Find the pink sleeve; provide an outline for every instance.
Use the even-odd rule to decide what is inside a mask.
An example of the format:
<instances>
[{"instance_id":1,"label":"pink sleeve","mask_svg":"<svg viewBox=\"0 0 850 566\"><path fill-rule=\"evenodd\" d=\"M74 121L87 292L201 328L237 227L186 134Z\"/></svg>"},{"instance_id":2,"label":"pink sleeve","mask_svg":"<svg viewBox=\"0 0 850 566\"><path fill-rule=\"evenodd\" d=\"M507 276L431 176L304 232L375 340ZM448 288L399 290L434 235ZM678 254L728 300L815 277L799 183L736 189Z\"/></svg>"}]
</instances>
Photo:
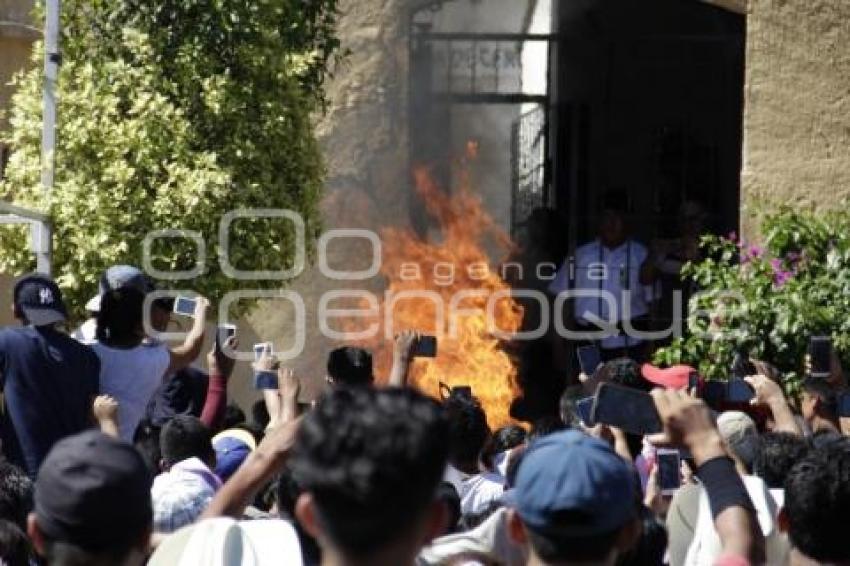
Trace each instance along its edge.
<instances>
[{"instance_id":1,"label":"pink sleeve","mask_svg":"<svg viewBox=\"0 0 850 566\"><path fill-rule=\"evenodd\" d=\"M215 432L219 430L224 417L227 401L227 379L217 371L209 374L209 383L205 402L200 419L208 428Z\"/></svg>"}]
</instances>

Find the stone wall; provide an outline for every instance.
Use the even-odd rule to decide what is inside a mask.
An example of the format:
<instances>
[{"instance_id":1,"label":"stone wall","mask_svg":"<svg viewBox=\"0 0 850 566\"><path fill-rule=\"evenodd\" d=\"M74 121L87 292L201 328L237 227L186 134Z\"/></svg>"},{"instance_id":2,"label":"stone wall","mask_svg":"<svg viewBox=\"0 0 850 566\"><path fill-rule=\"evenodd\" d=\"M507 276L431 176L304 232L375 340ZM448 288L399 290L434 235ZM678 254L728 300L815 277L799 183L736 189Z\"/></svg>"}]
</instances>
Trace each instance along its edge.
<instances>
[{"instance_id":1,"label":"stone wall","mask_svg":"<svg viewBox=\"0 0 850 566\"><path fill-rule=\"evenodd\" d=\"M842 206L842 200L850 195L850 53L850 2L831 0L750 0L748 22L744 165L742 171L743 220L745 231L753 232L758 219L752 217L767 206L783 203L798 207L827 207Z\"/></svg>"}]
</instances>

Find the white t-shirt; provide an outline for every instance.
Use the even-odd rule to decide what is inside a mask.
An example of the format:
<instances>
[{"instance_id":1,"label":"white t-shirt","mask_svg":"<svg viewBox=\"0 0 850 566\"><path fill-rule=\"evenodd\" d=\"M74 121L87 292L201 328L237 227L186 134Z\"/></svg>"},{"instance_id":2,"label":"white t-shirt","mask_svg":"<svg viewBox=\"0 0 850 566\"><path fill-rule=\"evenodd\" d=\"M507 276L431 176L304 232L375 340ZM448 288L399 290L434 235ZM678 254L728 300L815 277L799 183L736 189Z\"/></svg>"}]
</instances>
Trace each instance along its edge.
<instances>
[{"instance_id":1,"label":"white t-shirt","mask_svg":"<svg viewBox=\"0 0 850 566\"><path fill-rule=\"evenodd\" d=\"M599 240L595 240L576 249L572 273L569 259L562 265L548 289L553 295L572 289L590 294L603 293L595 296L577 296L574 301L574 317L580 323L591 324L593 316L617 322L642 316L648 313L648 302L653 296L652 286L645 286L640 283L640 270L648 255L646 248L636 241L629 240L613 250L603 246ZM607 337L601 340L601 347L608 349L638 345L640 340L619 335ZM624 302L624 292L629 301ZM574 282L571 287L571 277Z\"/></svg>"},{"instance_id":2,"label":"white t-shirt","mask_svg":"<svg viewBox=\"0 0 850 566\"><path fill-rule=\"evenodd\" d=\"M108 347L101 343L96 342L90 345L101 360L100 385L100 393L112 396L119 403L118 416L120 437L124 440L130 442L136 429L153 394L162 382L170 362L170 352L163 343L145 343L131 349L121 349Z\"/></svg>"}]
</instances>

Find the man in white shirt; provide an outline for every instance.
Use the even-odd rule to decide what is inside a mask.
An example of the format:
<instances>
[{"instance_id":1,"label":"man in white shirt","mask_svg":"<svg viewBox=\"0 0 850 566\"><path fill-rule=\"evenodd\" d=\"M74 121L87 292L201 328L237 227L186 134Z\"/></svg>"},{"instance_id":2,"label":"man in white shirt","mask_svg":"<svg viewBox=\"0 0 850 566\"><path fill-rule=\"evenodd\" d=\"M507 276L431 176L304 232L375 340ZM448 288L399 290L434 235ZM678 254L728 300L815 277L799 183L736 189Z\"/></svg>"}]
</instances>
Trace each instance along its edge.
<instances>
[{"instance_id":1,"label":"man in white shirt","mask_svg":"<svg viewBox=\"0 0 850 566\"><path fill-rule=\"evenodd\" d=\"M572 315L579 332L587 332L589 341L595 342L600 349L602 361L624 356L640 361L646 357L644 341L628 332L630 328L645 330L652 294L653 273L646 247L629 237L625 216L627 199L625 193L613 192L604 196L597 239L578 248L573 257L567 258L547 290L554 295L569 292L574 293Z\"/></svg>"}]
</instances>

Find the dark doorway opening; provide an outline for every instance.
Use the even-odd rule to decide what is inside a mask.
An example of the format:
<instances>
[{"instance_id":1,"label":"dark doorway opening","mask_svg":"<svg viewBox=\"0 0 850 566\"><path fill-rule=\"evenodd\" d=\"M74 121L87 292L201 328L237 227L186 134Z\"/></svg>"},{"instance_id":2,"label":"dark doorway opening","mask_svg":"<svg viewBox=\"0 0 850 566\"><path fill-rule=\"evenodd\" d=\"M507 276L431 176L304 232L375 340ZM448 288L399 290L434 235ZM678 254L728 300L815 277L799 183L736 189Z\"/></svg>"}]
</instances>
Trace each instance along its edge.
<instances>
[{"instance_id":1,"label":"dark doorway opening","mask_svg":"<svg viewBox=\"0 0 850 566\"><path fill-rule=\"evenodd\" d=\"M577 0L557 3L554 15L558 41L552 68L554 73L553 154L554 205L568 224L569 249L595 238L599 198L610 188L628 192L633 235L644 242L675 236L677 211L684 201L698 201L709 213L709 230L721 234L737 229L739 219L746 17L693 0L655 0L646 3L629 0Z\"/></svg>"}]
</instances>

